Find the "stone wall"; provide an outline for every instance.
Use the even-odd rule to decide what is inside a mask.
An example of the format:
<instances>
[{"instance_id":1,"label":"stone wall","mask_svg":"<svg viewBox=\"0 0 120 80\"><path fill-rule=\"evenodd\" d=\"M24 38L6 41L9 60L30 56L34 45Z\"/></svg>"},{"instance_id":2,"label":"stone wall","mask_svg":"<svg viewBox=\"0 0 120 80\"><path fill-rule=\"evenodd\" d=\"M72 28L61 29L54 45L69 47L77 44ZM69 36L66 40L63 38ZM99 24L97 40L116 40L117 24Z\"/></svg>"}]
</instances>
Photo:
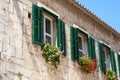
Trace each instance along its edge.
<instances>
[{"instance_id":1,"label":"stone wall","mask_svg":"<svg viewBox=\"0 0 120 80\"><path fill-rule=\"evenodd\" d=\"M70 25L76 24L89 33L96 41L96 50L97 58L99 61L97 42L99 40L101 40L108 44L112 46L115 52L118 52L120 49L120 38L108 30L102 27L102 25L93 20L93 19L84 13L76 7L71 3L68 2L68 0L0 0L0 80L105 80L99 69L99 63L96 72L93 74L86 74L81 71L78 66L77 62L72 61L70 57ZM42 56L42 54L41 47L37 45L32 44L31 39L31 17L28 17L28 14L31 15L32 3L37 4L38 4L38 1L43 5L47 7L60 15L60 18L65 22L66 26L66 36L67 42L66 40L67 48L67 55L66 57L62 59L60 66L56 69L53 67L47 64Z\"/></svg>"}]
</instances>

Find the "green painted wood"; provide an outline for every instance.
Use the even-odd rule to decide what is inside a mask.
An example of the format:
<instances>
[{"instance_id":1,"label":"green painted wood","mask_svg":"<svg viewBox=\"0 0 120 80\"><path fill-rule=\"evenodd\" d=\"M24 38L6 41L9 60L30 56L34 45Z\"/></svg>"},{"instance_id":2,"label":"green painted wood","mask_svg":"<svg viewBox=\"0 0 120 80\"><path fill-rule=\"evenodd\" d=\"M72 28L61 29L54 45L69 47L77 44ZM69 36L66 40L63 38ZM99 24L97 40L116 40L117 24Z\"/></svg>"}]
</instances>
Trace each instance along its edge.
<instances>
[{"instance_id":1,"label":"green painted wood","mask_svg":"<svg viewBox=\"0 0 120 80\"><path fill-rule=\"evenodd\" d=\"M112 49L110 52L110 58L112 70L116 73L116 64L114 52Z\"/></svg>"},{"instance_id":2,"label":"green painted wood","mask_svg":"<svg viewBox=\"0 0 120 80\"><path fill-rule=\"evenodd\" d=\"M70 43L71 47L71 59L73 60L77 60L79 56L78 53L78 30L72 26L70 28L70 41L71 45Z\"/></svg>"},{"instance_id":3,"label":"green painted wood","mask_svg":"<svg viewBox=\"0 0 120 80\"><path fill-rule=\"evenodd\" d=\"M64 56L66 56L66 38L65 34L66 36L65 31L65 23L60 19L58 19L57 33L57 45L61 51L62 51Z\"/></svg>"},{"instance_id":4,"label":"green painted wood","mask_svg":"<svg viewBox=\"0 0 120 80\"><path fill-rule=\"evenodd\" d=\"M42 11L43 13L42 8L39 7L34 4L32 6L32 43L34 44L43 45L44 43L44 38L43 25L43 16Z\"/></svg>"},{"instance_id":5,"label":"green painted wood","mask_svg":"<svg viewBox=\"0 0 120 80\"><path fill-rule=\"evenodd\" d=\"M103 48L103 43L102 45L99 41L98 43L99 55L100 68L100 69L104 74L106 70L105 58L105 54Z\"/></svg>"}]
</instances>

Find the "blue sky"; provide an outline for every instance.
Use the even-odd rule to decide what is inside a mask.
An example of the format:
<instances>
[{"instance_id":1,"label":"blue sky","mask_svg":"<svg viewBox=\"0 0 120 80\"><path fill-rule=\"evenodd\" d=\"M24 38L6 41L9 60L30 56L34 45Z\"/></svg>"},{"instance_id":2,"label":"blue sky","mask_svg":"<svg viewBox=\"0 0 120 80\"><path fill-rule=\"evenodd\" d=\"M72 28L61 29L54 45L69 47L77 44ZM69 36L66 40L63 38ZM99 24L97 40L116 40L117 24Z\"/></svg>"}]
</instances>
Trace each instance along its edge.
<instances>
[{"instance_id":1,"label":"blue sky","mask_svg":"<svg viewBox=\"0 0 120 80\"><path fill-rule=\"evenodd\" d=\"M88 9L94 13L96 15L100 17L100 19L101 19L111 26L117 31L120 33L120 0L76 0L83 5Z\"/></svg>"}]
</instances>

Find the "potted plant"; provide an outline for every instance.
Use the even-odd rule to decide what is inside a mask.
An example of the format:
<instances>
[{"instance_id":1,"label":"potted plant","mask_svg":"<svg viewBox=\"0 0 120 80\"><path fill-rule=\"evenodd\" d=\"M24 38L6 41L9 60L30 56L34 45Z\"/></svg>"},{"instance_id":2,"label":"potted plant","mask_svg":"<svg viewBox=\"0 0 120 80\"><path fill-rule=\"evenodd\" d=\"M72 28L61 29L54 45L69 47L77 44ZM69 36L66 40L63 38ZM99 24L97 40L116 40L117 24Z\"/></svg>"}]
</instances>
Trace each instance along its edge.
<instances>
[{"instance_id":1,"label":"potted plant","mask_svg":"<svg viewBox=\"0 0 120 80\"><path fill-rule=\"evenodd\" d=\"M85 56L80 57L78 60L78 64L79 64L81 69L82 69L83 72L87 73L91 73L95 71L96 69L96 61L91 59L90 57L83 55Z\"/></svg>"},{"instance_id":2,"label":"potted plant","mask_svg":"<svg viewBox=\"0 0 120 80\"><path fill-rule=\"evenodd\" d=\"M115 80L115 72L111 70L106 70L106 76L107 80Z\"/></svg>"},{"instance_id":3,"label":"potted plant","mask_svg":"<svg viewBox=\"0 0 120 80\"><path fill-rule=\"evenodd\" d=\"M58 50L60 49L56 48L58 47L52 46L48 43L46 43L43 48L43 55L45 59L46 62L53 65L55 68L58 68L58 66L60 63L61 57L62 55L61 54L62 52Z\"/></svg>"}]
</instances>

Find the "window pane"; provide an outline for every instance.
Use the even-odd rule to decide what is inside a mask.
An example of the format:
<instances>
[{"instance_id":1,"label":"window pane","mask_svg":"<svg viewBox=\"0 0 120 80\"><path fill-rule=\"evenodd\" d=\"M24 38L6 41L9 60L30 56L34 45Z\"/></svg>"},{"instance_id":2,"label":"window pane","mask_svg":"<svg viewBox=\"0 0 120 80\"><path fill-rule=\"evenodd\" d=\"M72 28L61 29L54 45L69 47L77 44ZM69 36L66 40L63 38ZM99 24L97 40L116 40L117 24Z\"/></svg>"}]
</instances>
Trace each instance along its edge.
<instances>
[{"instance_id":1,"label":"window pane","mask_svg":"<svg viewBox=\"0 0 120 80\"><path fill-rule=\"evenodd\" d=\"M83 49L82 46L82 38L78 36L78 45L79 49Z\"/></svg>"},{"instance_id":2,"label":"window pane","mask_svg":"<svg viewBox=\"0 0 120 80\"><path fill-rule=\"evenodd\" d=\"M45 21L46 29L46 33L51 34L51 21L50 20L46 18Z\"/></svg>"},{"instance_id":3,"label":"window pane","mask_svg":"<svg viewBox=\"0 0 120 80\"><path fill-rule=\"evenodd\" d=\"M46 42L47 42L51 44L51 37L50 37L46 35Z\"/></svg>"},{"instance_id":4,"label":"window pane","mask_svg":"<svg viewBox=\"0 0 120 80\"><path fill-rule=\"evenodd\" d=\"M105 60L106 68L109 69L110 69L110 58L109 53L110 55L109 48L105 47L103 47L103 50L105 54Z\"/></svg>"}]
</instances>

